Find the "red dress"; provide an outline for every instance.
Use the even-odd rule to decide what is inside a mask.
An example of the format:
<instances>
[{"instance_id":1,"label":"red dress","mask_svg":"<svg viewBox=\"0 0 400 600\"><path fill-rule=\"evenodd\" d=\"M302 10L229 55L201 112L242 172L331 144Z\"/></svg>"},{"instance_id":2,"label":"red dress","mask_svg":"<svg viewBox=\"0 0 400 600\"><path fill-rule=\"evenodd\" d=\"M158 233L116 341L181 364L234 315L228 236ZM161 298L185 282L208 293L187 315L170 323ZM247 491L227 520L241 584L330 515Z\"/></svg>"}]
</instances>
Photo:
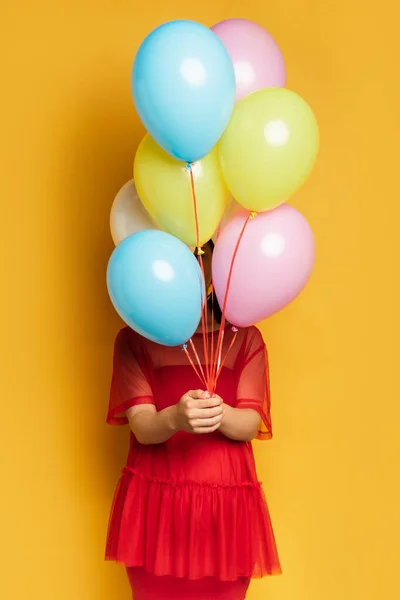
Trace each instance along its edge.
<instances>
[{"instance_id":1,"label":"red dress","mask_svg":"<svg viewBox=\"0 0 400 600\"><path fill-rule=\"evenodd\" d=\"M251 444L231 440L218 432L200 435L178 432L165 443L157 445L140 445L132 434L128 459L117 488L111 513L105 558L122 563L127 567L133 589L135 576L140 588L140 577L156 576L155 582L170 581L195 587L208 581L214 582L209 595L189 595L188 588L181 596L187 598L207 597L240 600L246 595L243 586L251 578L280 573L280 566L266 501L257 476ZM151 403L161 410L177 402L185 392L202 387L182 350L157 345L141 337L127 327L121 331L116 339L108 423L118 425L126 424L125 411L132 406ZM258 439L269 439L271 435L268 365L265 345L259 331L254 327L240 331L223 367L216 390L226 403L237 408L251 408L258 412L263 422ZM194 340L200 359L204 360L202 335L195 334ZM228 349L234 333L227 327L224 343L224 352ZM223 590L236 587L238 591L226 596ZM146 600L148 596L139 592L135 598ZM218 581L222 586L220 596L216 593Z\"/></svg>"}]
</instances>

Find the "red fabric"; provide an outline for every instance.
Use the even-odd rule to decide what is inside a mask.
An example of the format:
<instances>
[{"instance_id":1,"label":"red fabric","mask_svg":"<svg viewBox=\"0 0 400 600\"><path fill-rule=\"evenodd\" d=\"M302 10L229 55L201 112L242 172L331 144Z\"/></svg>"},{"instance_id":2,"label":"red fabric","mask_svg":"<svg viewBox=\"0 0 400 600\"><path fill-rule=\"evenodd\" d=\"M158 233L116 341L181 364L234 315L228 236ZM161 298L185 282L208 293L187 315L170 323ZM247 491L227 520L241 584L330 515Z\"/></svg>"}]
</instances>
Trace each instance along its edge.
<instances>
[{"instance_id":1,"label":"red fabric","mask_svg":"<svg viewBox=\"0 0 400 600\"><path fill-rule=\"evenodd\" d=\"M134 600L207 600L244 600L250 583L250 579L241 579L231 582L224 582L211 578L196 580L180 579L169 577L158 577L137 568L128 568L127 571L132 590Z\"/></svg>"},{"instance_id":2,"label":"red fabric","mask_svg":"<svg viewBox=\"0 0 400 600\"><path fill-rule=\"evenodd\" d=\"M193 435L180 431L164 444L149 446L140 445L132 435L127 463L117 489L111 514L106 554L107 559L121 562L128 567L142 567L148 572L158 576L168 576L193 580L210 577L223 581L235 581L241 578L258 577L281 572L267 505L257 476L251 444L230 440L218 432L207 435ZM141 403L152 403L159 410L176 403L183 394L191 389L201 388L201 384L181 349L158 346L142 338L129 329L123 329L116 340L108 422L112 424L122 424L127 422L124 412L131 406ZM240 331L221 372L216 391L230 406L255 409L263 420L259 438L264 439L271 437L270 400L266 352L262 337L256 327ZM202 335L193 338L200 357L204 361ZM224 341L224 351L229 347L233 334L228 328Z\"/></svg>"}]
</instances>

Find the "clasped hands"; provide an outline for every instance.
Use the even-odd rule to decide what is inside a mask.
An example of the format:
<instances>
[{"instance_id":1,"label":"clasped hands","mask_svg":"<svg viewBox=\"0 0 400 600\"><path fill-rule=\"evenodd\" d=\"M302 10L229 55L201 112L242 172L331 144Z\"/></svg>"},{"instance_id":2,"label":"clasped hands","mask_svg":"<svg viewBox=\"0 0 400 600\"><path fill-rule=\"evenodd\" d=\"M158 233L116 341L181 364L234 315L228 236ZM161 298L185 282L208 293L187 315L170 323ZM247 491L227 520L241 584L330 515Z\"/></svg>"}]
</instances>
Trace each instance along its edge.
<instances>
[{"instance_id":1,"label":"clasped hands","mask_svg":"<svg viewBox=\"0 0 400 600\"><path fill-rule=\"evenodd\" d=\"M216 394L212 395L207 392L200 390L195 390L184 394L176 406L176 426L177 430L185 431L190 433L201 434L212 433L219 429L224 417L226 408L221 397Z\"/></svg>"}]
</instances>

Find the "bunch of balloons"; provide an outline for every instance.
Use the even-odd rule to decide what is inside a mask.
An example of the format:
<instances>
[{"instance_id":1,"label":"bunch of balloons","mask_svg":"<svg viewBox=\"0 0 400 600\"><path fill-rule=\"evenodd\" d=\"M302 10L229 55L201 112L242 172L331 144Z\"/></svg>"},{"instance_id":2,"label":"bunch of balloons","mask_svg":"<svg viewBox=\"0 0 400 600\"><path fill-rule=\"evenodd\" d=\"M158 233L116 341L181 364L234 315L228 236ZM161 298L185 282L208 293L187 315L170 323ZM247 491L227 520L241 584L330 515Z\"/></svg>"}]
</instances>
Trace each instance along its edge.
<instances>
[{"instance_id":1,"label":"bunch of balloons","mask_svg":"<svg viewBox=\"0 0 400 600\"><path fill-rule=\"evenodd\" d=\"M122 188L115 199L111 213L111 229L116 248L110 260L108 271L108 287L114 305L121 316L132 328L153 341L166 345L186 344L199 325L205 300L204 277L201 267L201 247L213 237L215 244L212 272L214 288L226 321L237 327L249 326L280 310L295 298L307 282L313 266L315 250L312 232L303 215L285 203L304 183L311 171L318 152L319 138L316 119L309 105L297 94L285 88L286 73L282 53L272 36L258 24L244 19L229 19L209 28L198 23L184 20L169 22L155 29L142 43L135 59L132 72L133 99L138 113L148 132L138 148L134 163L134 178Z\"/></svg>"}]
</instances>

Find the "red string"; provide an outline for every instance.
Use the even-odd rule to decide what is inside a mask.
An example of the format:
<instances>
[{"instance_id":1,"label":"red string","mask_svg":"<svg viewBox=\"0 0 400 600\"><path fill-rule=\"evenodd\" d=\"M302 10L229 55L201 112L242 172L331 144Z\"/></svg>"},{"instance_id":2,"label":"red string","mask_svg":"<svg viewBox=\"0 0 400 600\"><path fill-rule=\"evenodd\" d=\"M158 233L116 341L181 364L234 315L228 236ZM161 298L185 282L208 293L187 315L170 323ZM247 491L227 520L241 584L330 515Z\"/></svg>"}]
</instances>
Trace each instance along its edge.
<instances>
[{"instance_id":1,"label":"red string","mask_svg":"<svg viewBox=\"0 0 400 600\"><path fill-rule=\"evenodd\" d=\"M211 392L214 393L217 379L221 369L221 361L222 349L226 319L225 316L229 292L233 273L233 268L237 255L244 233L249 222L254 217L254 213L249 213L246 219L236 244L235 247L228 275L226 290L222 310L222 318L218 338L216 352L216 356L220 358L213 365L212 383L213 387Z\"/></svg>"},{"instance_id":2,"label":"red string","mask_svg":"<svg viewBox=\"0 0 400 600\"><path fill-rule=\"evenodd\" d=\"M211 291L212 297L212 321L211 344L211 361L209 351L208 328L207 292L206 287L204 265L202 257L203 252L200 246L199 219L198 219L197 200L193 170L193 165L188 162L187 167L189 172L190 178L195 220L196 236L197 255L203 278L205 295L201 313L201 323L204 351L205 372L192 339L190 342L191 347L198 365L197 368L185 344L184 349L191 365L202 382L210 393L214 393L218 379L227 357L235 342L237 337L237 330L223 358L222 354L225 331L226 318L225 316L228 298L233 272L233 268L242 239L247 226L250 219L254 218L254 213L249 213L236 243L228 275L225 295L222 310L222 317L217 342L215 346L214 333L214 291L213 286ZM218 229L218 236L221 228L221 223Z\"/></svg>"},{"instance_id":3,"label":"red string","mask_svg":"<svg viewBox=\"0 0 400 600\"><path fill-rule=\"evenodd\" d=\"M213 390L214 392L217 382L217 376L219 372L222 359L222 351L225 335L225 324L221 323L221 327L220 332L221 336L217 338L220 339L220 343L217 342L216 356L214 364L213 383Z\"/></svg>"},{"instance_id":4,"label":"red string","mask_svg":"<svg viewBox=\"0 0 400 600\"><path fill-rule=\"evenodd\" d=\"M211 361L210 374L209 389L212 390L214 389L214 385L212 379L213 366L215 358L214 353L214 341L215 343L214 336L215 317L214 304L215 299L214 294L214 288L212 283L211 286L211 317L212 321L211 342Z\"/></svg>"},{"instance_id":5,"label":"red string","mask_svg":"<svg viewBox=\"0 0 400 600\"><path fill-rule=\"evenodd\" d=\"M188 162L187 167L189 171L191 186L193 202L194 206L195 228L196 228L196 241L197 249L200 249L199 238L199 225L197 205L197 198L195 188L195 184L193 170L193 164Z\"/></svg>"},{"instance_id":6,"label":"red string","mask_svg":"<svg viewBox=\"0 0 400 600\"><path fill-rule=\"evenodd\" d=\"M201 269L203 274L204 288L204 302L202 308L202 327L203 341L205 356L205 365L207 377L208 382L210 378L210 370L211 366L209 363L209 351L208 328L208 316L207 295L207 291L205 285L205 273L203 260L201 255L199 255L199 261L201 265ZM209 391L208 386L206 391Z\"/></svg>"},{"instance_id":7,"label":"red string","mask_svg":"<svg viewBox=\"0 0 400 600\"><path fill-rule=\"evenodd\" d=\"M221 352L219 358L219 366L218 371L216 375L215 382L215 386L218 379L224 365L227 357L229 353L233 347L237 337L238 333L238 331L236 330L229 346L225 354L223 359L221 361L222 347L221 348Z\"/></svg>"},{"instance_id":8,"label":"red string","mask_svg":"<svg viewBox=\"0 0 400 600\"><path fill-rule=\"evenodd\" d=\"M183 349L187 357L190 364L194 370L199 379L202 383L205 387L206 386L206 382L203 374L199 372L189 352L186 343L183 347Z\"/></svg>"},{"instance_id":9,"label":"red string","mask_svg":"<svg viewBox=\"0 0 400 600\"><path fill-rule=\"evenodd\" d=\"M197 361L204 381L207 389L208 390L207 380L204 373L203 367L202 365L198 354L196 348L192 339L190 339L189 342L191 346L192 350Z\"/></svg>"},{"instance_id":10,"label":"red string","mask_svg":"<svg viewBox=\"0 0 400 600\"><path fill-rule=\"evenodd\" d=\"M189 171L194 211L196 234L196 238L197 254L203 278L204 286L204 301L201 308L201 324L205 359L206 383L206 387L207 391L210 391L210 387L211 375L210 371L211 367L209 359L208 336L208 317L206 297L207 291L205 287L205 277L204 264L202 258L202 251L200 245L200 239L198 213L197 200L193 170L193 165L189 162L187 166ZM200 368L203 369L196 351L196 359L198 362Z\"/></svg>"}]
</instances>

